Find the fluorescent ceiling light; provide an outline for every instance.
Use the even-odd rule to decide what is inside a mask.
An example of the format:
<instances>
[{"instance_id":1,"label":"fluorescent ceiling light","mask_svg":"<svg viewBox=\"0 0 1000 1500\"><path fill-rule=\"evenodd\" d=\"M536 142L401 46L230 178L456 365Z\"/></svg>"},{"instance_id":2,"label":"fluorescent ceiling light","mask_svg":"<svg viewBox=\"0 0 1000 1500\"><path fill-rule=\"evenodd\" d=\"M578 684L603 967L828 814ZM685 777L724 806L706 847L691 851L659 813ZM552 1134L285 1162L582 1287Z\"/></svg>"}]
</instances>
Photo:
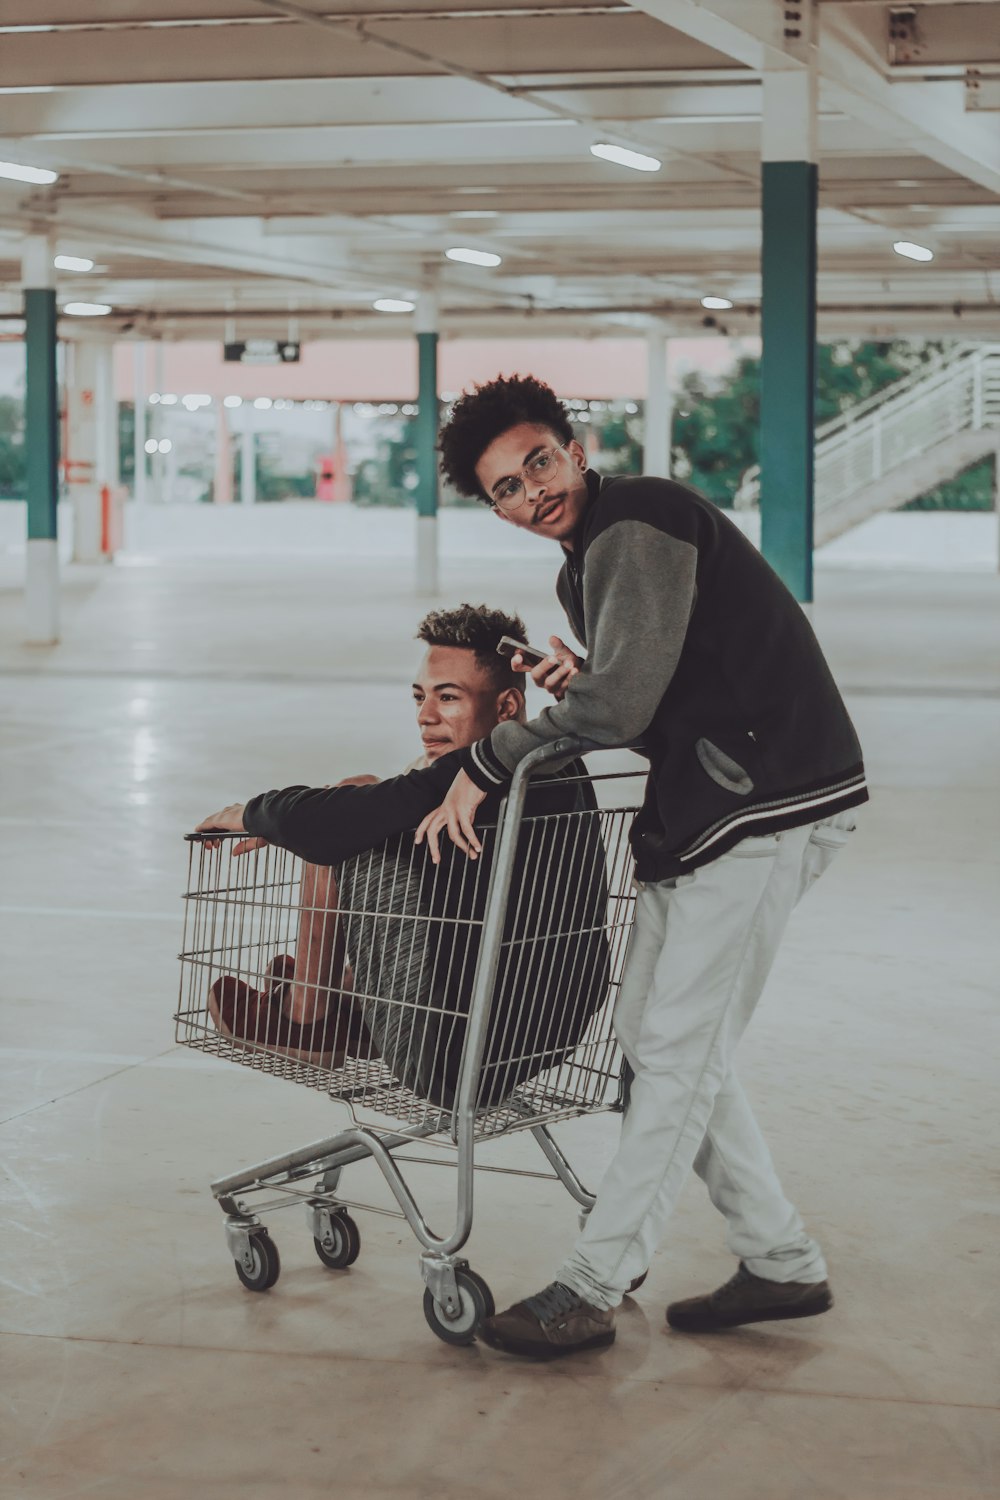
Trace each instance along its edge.
<instances>
[{"instance_id":1,"label":"fluorescent ceiling light","mask_svg":"<svg viewBox=\"0 0 1000 1500\"><path fill-rule=\"evenodd\" d=\"M482 266L494 267L500 265L503 257L493 253L461 247L447 249L446 254L450 260Z\"/></svg>"},{"instance_id":2,"label":"fluorescent ceiling light","mask_svg":"<svg viewBox=\"0 0 1000 1500\"><path fill-rule=\"evenodd\" d=\"M81 302L75 302L64 305L63 312L68 315L86 317L92 317L103 316L111 313L112 308L109 304Z\"/></svg>"},{"instance_id":3,"label":"fluorescent ceiling light","mask_svg":"<svg viewBox=\"0 0 1000 1500\"><path fill-rule=\"evenodd\" d=\"M35 184L47 185L55 182L58 178L58 173L50 170L32 167L10 162L0 161L0 177Z\"/></svg>"},{"instance_id":4,"label":"fluorescent ceiling light","mask_svg":"<svg viewBox=\"0 0 1000 1500\"><path fill-rule=\"evenodd\" d=\"M728 298L716 296L706 296L701 299L701 304L705 309L720 310L731 309L733 305L732 301Z\"/></svg>"},{"instance_id":5,"label":"fluorescent ceiling light","mask_svg":"<svg viewBox=\"0 0 1000 1500\"><path fill-rule=\"evenodd\" d=\"M657 158L612 144L602 143L590 146L591 155L644 172L659 171L663 163Z\"/></svg>"},{"instance_id":6,"label":"fluorescent ceiling light","mask_svg":"<svg viewBox=\"0 0 1000 1500\"><path fill-rule=\"evenodd\" d=\"M234 409L241 406L243 398L236 395L229 395L224 398L223 405L227 408Z\"/></svg>"},{"instance_id":7,"label":"fluorescent ceiling light","mask_svg":"<svg viewBox=\"0 0 1000 1500\"><path fill-rule=\"evenodd\" d=\"M893 248L896 253L902 256L916 261L927 262L933 260L934 254L932 250L915 243L901 240L894 243Z\"/></svg>"},{"instance_id":8,"label":"fluorescent ceiling light","mask_svg":"<svg viewBox=\"0 0 1000 1500\"><path fill-rule=\"evenodd\" d=\"M81 272L88 272L94 270L94 262L90 259L65 255L57 255L54 259L54 267L63 270Z\"/></svg>"},{"instance_id":9,"label":"fluorescent ceiling light","mask_svg":"<svg viewBox=\"0 0 1000 1500\"><path fill-rule=\"evenodd\" d=\"M414 311L415 305L411 300L392 298L381 298L374 301L372 305L375 310L388 313L407 313Z\"/></svg>"},{"instance_id":10,"label":"fluorescent ceiling light","mask_svg":"<svg viewBox=\"0 0 1000 1500\"><path fill-rule=\"evenodd\" d=\"M488 219L498 217L498 211L482 209L473 209L469 210L452 211L450 216L465 219Z\"/></svg>"}]
</instances>

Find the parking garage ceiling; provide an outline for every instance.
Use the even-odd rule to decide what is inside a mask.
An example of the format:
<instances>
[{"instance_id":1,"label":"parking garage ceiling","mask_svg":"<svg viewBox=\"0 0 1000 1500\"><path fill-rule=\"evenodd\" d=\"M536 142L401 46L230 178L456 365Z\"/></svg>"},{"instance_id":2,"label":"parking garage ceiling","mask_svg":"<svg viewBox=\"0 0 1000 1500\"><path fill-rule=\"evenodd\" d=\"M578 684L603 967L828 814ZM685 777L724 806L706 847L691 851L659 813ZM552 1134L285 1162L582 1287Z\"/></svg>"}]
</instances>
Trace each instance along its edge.
<instances>
[{"instance_id":1,"label":"parking garage ceiling","mask_svg":"<svg viewBox=\"0 0 1000 1500\"><path fill-rule=\"evenodd\" d=\"M716 323L731 332L756 330L759 295L759 154L763 72L803 64L782 38L791 7L768 0L491 0L297 0L0 0L0 158L59 173L49 187L0 179L0 317L19 312L19 253L25 233L51 232L60 252L96 262L90 273L60 272L60 300L110 303L116 332L220 338L225 327L284 338L291 319L304 338L342 331L397 335L410 321L372 309L375 298L410 299L436 288L446 333L639 332L653 316L678 333L701 327L705 294L734 302ZM820 0L818 29L820 329L830 332L1000 333L1000 3L894 5ZM638 172L590 154L598 141L632 148L662 162L659 171ZM445 254L458 246L501 257L497 266L457 264ZM926 245L935 259L917 264L893 252L898 239Z\"/></svg>"}]
</instances>

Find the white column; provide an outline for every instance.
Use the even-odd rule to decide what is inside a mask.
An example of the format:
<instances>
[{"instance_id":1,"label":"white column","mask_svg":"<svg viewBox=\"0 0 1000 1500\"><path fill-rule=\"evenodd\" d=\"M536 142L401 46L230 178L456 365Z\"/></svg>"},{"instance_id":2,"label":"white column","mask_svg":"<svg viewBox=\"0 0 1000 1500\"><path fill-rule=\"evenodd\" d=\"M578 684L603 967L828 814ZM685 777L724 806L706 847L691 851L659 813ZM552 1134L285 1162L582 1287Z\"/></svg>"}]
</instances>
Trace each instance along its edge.
<instances>
[{"instance_id":1,"label":"white column","mask_svg":"<svg viewBox=\"0 0 1000 1500\"><path fill-rule=\"evenodd\" d=\"M245 402L241 413L245 423L241 432L241 450L240 503L246 505L253 505L256 501L256 455L254 409L251 403Z\"/></svg>"},{"instance_id":2,"label":"white column","mask_svg":"<svg viewBox=\"0 0 1000 1500\"><path fill-rule=\"evenodd\" d=\"M134 426L134 465L133 500L140 504L146 503L148 496L145 444L147 433L148 397L146 359L146 343L140 340L134 344L133 395L135 417Z\"/></svg>"},{"instance_id":3,"label":"white column","mask_svg":"<svg viewBox=\"0 0 1000 1500\"><path fill-rule=\"evenodd\" d=\"M233 497L232 448L228 411L221 399L216 406L216 440L213 491L214 504L222 505L231 504Z\"/></svg>"},{"instance_id":4,"label":"white column","mask_svg":"<svg viewBox=\"0 0 1000 1500\"><path fill-rule=\"evenodd\" d=\"M98 421L98 345L89 338L81 338L66 346L66 398L67 410L65 469L68 495L74 508L73 557L74 562L90 564L101 561L101 499L97 471Z\"/></svg>"},{"instance_id":5,"label":"white column","mask_svg":"<svg viewBox=\"0 0 1000 1500\"><path fill-rule=\"evenodd\" d=\"M165 487L165 456L158 451L152 457L152 498L158 505L170 499ZM162 340L157 340L154 344L154 389L162 395L165 387L165 370L164 349ZM166 436L163 409L159 404L150 409L150 436L158 440Z\"/></svg>"},{"instance_id":6,"label":"white column","mask_svg":"<svg viewBox=\"0 0 1000 1500\"><path fill-rule=\"evenodd\" d=\"M643 473L663 477L670 477L670 441L672 422L671 398L667 378L667 330L658 323L647 330L647 390L645 408L645 430L643 464Z\"/></svg>"},{"instance_id":7,"label":"white column","mask_svg":"<svg viewBox=\"0 0 1000 1500\"><path fill-rule=\"evenodd\" d=\"M119 442L118 409L114 379L114 343L109 339L94 345L96 367L95 372L96 435L95 453L96 480L99 487L114 490L119 484Z\"/></svg>"},{"instance_id":8,"label":"white column","mask_svg":"<svg viewBox=\"0 0 1000 1500\"><path fill-rule=\"evenodd\" d=\"M28 644L37 645L57 644L60 636L60 607L58 541L54 539L29 539L27 543L25 582L25 606L26 640Z\"/></svg>"},{"instance_id":9,"label":"white column","mask_svg":"<svg viewBox=\"0 0 1000 1500\"><path fill-rule=\"evenodd\" d=\"M52 645L58 643L60 632L60 605L58 537L58 401L56 385L54 240L44 234L25 237L22 249L22 287L25 292L48 292L52 322L50 332L40 335L37 324L40 315L36 307L27 310L26 349L28 363L26 389L27 442L36 444L46 455L44 473L33 478L30 465L29 476L25 585L25 640L30 645ZM42 375L31 371L41 363ZM40 407L44 389L44 412Z\"/></svg>"}]
</instances>

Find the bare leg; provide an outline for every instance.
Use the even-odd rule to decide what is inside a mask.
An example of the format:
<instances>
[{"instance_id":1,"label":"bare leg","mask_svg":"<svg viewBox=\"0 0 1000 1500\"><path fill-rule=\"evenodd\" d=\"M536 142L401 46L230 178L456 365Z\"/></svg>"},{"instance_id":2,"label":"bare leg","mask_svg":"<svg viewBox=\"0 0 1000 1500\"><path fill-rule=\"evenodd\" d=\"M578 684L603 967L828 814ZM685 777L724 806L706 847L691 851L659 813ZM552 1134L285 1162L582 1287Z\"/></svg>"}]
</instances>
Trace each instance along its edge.
<instances>
[{"instance_id":1,"label":"bare leg","mask_svg":"<svg viewBox=\"0 0 1000 1500\"><path fill-rule=\"evenodd\" d=\"M292 1021L307 1024L324 1016L332 993L351 986L351 973L346 963L345 943L337 912L338 894L332 868L304 864L300 895L300 916L295 961L295 975L285 1000L283 1011Z\"/></svg>"}]
</instances>

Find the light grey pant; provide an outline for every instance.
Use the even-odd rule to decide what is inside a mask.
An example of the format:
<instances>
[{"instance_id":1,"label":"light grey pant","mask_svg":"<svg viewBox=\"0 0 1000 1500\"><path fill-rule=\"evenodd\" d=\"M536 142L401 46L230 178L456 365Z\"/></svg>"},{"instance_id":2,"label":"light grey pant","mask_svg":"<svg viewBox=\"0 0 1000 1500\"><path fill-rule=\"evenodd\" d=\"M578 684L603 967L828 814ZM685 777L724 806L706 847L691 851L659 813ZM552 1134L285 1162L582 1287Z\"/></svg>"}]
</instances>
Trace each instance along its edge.
<instances>
[{"instance_id":1,"label":"light grey pant","mask_svg":"<svg viewBox=\"0 0 1000 1500\"><path fill-rule=\"evenodd\" d=\"M743 841L726 855L686 875L638 888L635 920L615 1014L616 1036L635 1075L617 1149L578 1241L557 1277L598 1308L616 1307L630 1282L647 1269L692 1165L727 1222L727 1245L756 1275L776 1281L817 1282L827 1275L822 1253L783 1192L767 1148L732 1066L736 1047L756 1007L794 905L845 845L857 817L853 810L812 826Z\"/></svg>"}]
</instances>

